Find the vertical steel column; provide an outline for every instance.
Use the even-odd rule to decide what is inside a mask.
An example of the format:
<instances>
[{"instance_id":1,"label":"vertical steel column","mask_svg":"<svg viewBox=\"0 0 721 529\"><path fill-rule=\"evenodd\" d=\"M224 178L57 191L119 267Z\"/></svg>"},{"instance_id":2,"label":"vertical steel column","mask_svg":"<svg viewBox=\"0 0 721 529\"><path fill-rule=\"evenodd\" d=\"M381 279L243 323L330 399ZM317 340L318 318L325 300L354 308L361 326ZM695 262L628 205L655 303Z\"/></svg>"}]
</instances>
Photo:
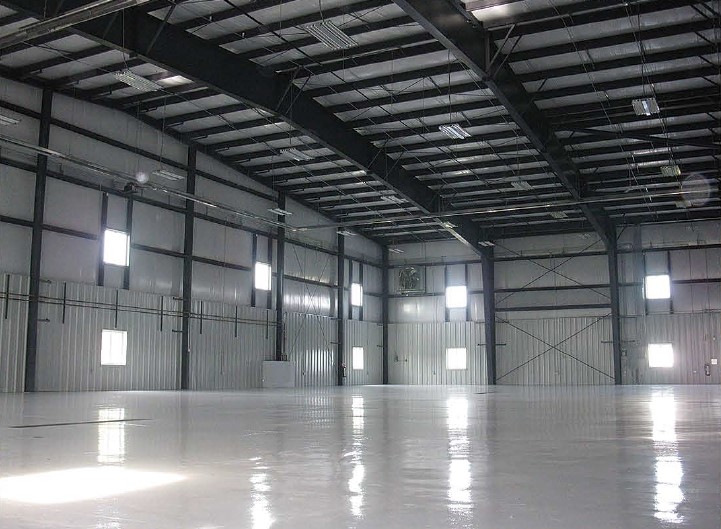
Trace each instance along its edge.
<instances>
[{"instance_id":1,"label":"vertical steel column","mask_svg":"<svg viewBox=\"0 0 721 529\"><path fill-rule=\"evenodd\" d=\"M613 346L614 372L614 380L616 385L622 384L622 363L620 312L620 300L618 270L618 254L615 237L614 235L611 244L607 247L608 255L609 281L611 304L612 348Z\"/></svg>"},{"instance_id":2,"label":"vertical steel column","mask_svg":"<svg viewBox=\"0 0 721 529\"><path fill-rule=\"evenodd\" d=\"M26 350L24 380L24 390L29 393L36 390L36 381L37 335L38 328L41 261L47 169L47 156L38 154L34 196L34 207L31 246L29 296L26 342ZM43 91L39 130L38 146L46 148L49 146L49 139L52 113L53 91L46 87Z\"/></svg>"},{"instance_id":3,"label":"vertical steel column","mask_svg":"<svg viewBox=\"0 0 721 529\"><path fill-rule=\"evenodd\" d=\"M101 204L100 235L99 239L100 243L100 250L98 254L97 286L104 286L105 270L104 256L105 238L105 231L107 227L108 205L109 198L107 193L102 193Z\"/></svg>"},{"instance_id":4,"label":"vertical steel column","mask_svg":"<svg viewBox=\"0 0 721 529\"><path fill-rule=\"evenodd\" d=\"M132 195L129 195L127 199L126 210L126 232L132 242L132 229L133 207L134 202ZM129 254L129 264L125 268L123 276L123 289L128 290L130 289L130 269L131 263ZM132 245L128 250L130 255L132 251Z\"/></svg>"},{"instance_id":5,"label":"vertical steel column","mask_svg":"<svg viewBox=\"0 0 721 529\"><path fill-rule=\"evenodd\" d=\"M482 250L482 283L484 303L484 328L487 374L487 383L490 385L496 385L496 328L495 305L495 272L494 253L492 247L484 247Z\"/></svg>"},{"instance_id":6,"label":"vertical steel column","mask_svg":"<svg viewBox=\"0 0 721 529\"><path fill-rule=\"evenodd\" d=\"M390 271L389 266L389 252L388 247L384 247L382 251L382 267L381 271L382 275L382 349L383 375L383 384L389 384L389 345L388 341L389 335L389 275Z\"/></svg>"},{"instance_id":7,"label":"vertical steel column","mask_svg":"<svg viewBox=\"0 0 721 529\"><path fill-rule=\"evenodd\" d=\"M363 288L364 283L363 268L363 263L359 261L358 265L359 271L359 277L358 281L361 286L362 295L361 296L361 303L358 310L359 314L359 320L363 322L364 314L363 308L364 306L364 302L365 292Z\"/></svg>"},{"instance_id":8,"label":"vertical steel column","mask_svg":"<svg viewBox=\"0 0 721 529\"><path fill-rule=\"evenodd\" d=\"M337 236L337 359L337 381L339 386L342 386L344 381L344 368L343 370L345 341L344 330L344 298L345 276L345 236L339 233Z\"/></svg>"},{"instance_id":9,"label":"vertical steel column","mask_svg":"<svg viewBox=\"0 0 721 529\"><path fill-rule=\"evenodd\" d=\"M350 258L348 261L348 279L349 291L348 289L349 294L348 313L348 320L353 320L353 311L352 292L352 288L354 280L354 263Z\"/></svg>"},{"instance_id":10,"label":"vertical steel column","mask_svg":"<svg viewBox=\"0 0 721 529\"><path fill-rule=\"evenodd\" d=\"M181 356L181 389L190 389L190 319L192 308L193 247L194 243L194 201L186 200L185 209L184 234L183 271L182 304ZM188 147L186 175L186 193L193 195L196 191L197 149L192 145Z\"/></svg>"},{"instance_id":11,"label":"vertical steel column","mask_svg":"<svg viewBox=\"0 0 721 529\"><path fill-rule=\"evenodd\" d=\"M252 266L251 291L251 307L256 307L257 303L256 297L255 276L255 271L257 260L257 255L258 235L254 233L252 236L252 245L251 252Z\"/></svg>"},{"instance_id":12,"label":"vertical steel column","mask_svg":"<svg viewBox=\"0 0 721 529\"><path fill-rule=\"evenodd\" d=\"M278 227L277 232L277 248L276 271L277 275L276 284L276 338L275 351L276 361L280 361L284 359L284 339L284 322L283 318L284 300L284 277L285 231L285 227ZM278 194L278 208L284 210L286 206L285 194ZM285 217L278 215L278 222L284 221ZM269 244L273 243L269 238Z\"/></svg>"}]
</instances>

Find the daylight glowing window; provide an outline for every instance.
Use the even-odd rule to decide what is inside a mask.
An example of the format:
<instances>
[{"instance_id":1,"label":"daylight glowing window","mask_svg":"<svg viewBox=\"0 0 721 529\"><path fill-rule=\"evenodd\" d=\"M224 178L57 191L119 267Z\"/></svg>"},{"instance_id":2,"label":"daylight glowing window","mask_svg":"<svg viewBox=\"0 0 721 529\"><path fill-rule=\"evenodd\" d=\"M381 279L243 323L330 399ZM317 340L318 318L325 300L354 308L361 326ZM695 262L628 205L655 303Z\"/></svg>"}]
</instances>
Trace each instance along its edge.
<instances>
[{"instance_id":1,"label":"daylight glowing window","mask_svg":"<svg viewBox=\"0 0 721 529\"><path fill-rule=\"evenodd\" d=\"M103 252L103 262L107 264L122 266L129 266L129 254L130 240L128 234L121 231L106 229L104 233Z\"/></svg>"},{"instance_id":2,"label":"daylight glowing window","mask_svg":"<svg viewBox=\"0 0 721 529\"><path fill-rule=\"evenodd\" d=\"M351 283L351 302L352 306L356 306L359 307L363 305L363 288L361 284L357 283Z\"/></svg>"},{"instance_id":3,"label":"daylight glowing window","mask_svg":"<svg viewBox=\"0 0 721 529\"><path fill-rule=\"evenodd\" d=\"M446 368L449 370L466 370L467 352L466 348L448 348L446 351Z\"/></svg>"},{"instance_id":4,"label":"daylight glowing window","mask_svg":"<svg viewBox=\"0 0 721 529\"><path fill-rule=\"evenodd\" d=\"M663 275L649 275L645 277L644 294L646 299L669 299L671 295L670 279L669 275L665 274Z\"/></svg>"},{"instance_id":5,"label":"daylight glowing window","mask_svg":"<svg viewBox=\"0 0 721 529\"><path fill-rule=\"evenodd\" d=\"M671 343L658 343L654 344L648 344L648 359L649 367L655 367L666 368L673 367L674 363L673 347Z\"/></svg>"},{"instance_id":6,"label":"daylight glowing window","mask_svg":"<svg viewBox=\"0 0 721 529\"><path fill-rule=\"evenodd\" d=\"M255 262L254 279L254 284L256 289L268 291L271 290L271 282L272 276L271 267L269 264L261 262Z\"/></svg>"},{"instance_id":7,"label":"daylight glowing window","mask_svg":"<svg viewBox=\"0 0 721 529\"><path fill-rule=\"evenodd\" d=\"M446 308L465 308L467 305L467 289L464 285L462 286L450 286L446 288Z\"/></svg>"},{"instance_id":8,"label":"daylight glowing window","mask_svg":"<svg viewBox=\"0 0 721 529\"><path fill-rule=\"evenodd\" d=\"M364 351L363 347L352 347L352 366L353 370L364 370Z\"/></svg>"},{"instance_id":9,"label":"daylight glowing window","mask_svg":"<svg viewBox=\"0 0 721 529\"><path fill-rule=\"evenodd\" d=\"M102 332L101 357L101 365L116 366L126 366L127 342L127 331L115 330L108 330L104 329Z\"/></svg>"}]
</instances>

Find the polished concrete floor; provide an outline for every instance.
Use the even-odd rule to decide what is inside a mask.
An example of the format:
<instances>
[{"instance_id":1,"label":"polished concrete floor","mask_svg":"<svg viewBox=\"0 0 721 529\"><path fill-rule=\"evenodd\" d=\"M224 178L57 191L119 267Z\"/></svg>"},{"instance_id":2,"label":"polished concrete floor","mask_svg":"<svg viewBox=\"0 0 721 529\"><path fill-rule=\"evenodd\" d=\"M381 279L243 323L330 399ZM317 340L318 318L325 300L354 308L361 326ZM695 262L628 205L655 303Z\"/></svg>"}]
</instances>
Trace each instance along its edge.
<instances>
[{"instance_id":1,"label":"polished concrete floor","mask_svg":"<svg viewBox=\"0 0 721 529\"><path fill-rule=\"evenodd\" d=\"M721 387L444 388L391 386L221 393L105 393L0 395L0 528L150 528L154 529L267 528L491 528L495 529L602 528L624 529L670 527L717 529L721 524Z\"/></svg>"}]
</instances>

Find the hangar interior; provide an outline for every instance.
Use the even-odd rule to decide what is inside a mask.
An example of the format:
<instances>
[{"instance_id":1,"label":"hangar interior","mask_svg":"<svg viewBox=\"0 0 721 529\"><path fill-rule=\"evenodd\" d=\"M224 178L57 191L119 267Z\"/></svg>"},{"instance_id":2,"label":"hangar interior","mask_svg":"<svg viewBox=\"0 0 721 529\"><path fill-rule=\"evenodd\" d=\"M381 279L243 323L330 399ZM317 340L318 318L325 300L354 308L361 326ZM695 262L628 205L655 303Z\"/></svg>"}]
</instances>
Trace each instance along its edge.
<instances>
[{"instance_id":1,"label":"hangar interior","mask_svg":"<svg viewBox=\"0 0 721 529\"><path fill-rule=\"evenodd\" d=\"M719 522L721 387L721 196L721 2L690 0L253 0L0 0L0 440L9 455L0 468L0 521L11 527L336 527L481 526L510 527L586 527L590 514L599 527L713 526ZM549 479L565 483L563 493L543 489Z\"/></svg>"}]
</instances>

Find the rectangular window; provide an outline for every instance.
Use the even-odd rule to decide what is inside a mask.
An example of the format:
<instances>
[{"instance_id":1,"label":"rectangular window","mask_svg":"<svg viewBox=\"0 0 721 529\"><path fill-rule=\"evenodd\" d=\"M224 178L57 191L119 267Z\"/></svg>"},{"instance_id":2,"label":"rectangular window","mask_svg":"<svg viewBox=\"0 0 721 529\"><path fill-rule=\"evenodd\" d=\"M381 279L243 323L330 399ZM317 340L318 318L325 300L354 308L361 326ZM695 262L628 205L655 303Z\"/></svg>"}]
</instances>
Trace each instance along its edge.
<instances>
[{"instance_id":1,"label":"rectangular window","mask_svg":"<svg viewBox=\"0 0 721 529\"><path fill-rule=\"evenodd\" d=\"M106 229L104 233L103 246L103 263L120 266L129 266L129 250L130 244L129 235L124 232L110 229Z\"/></svg>"},{"instance_id":2,"label":"rectangular window","mask_svg":"<svg viewBox=\"0 0 721 529\"><path fill-rule=\"evenodd\" d=\"M666 368L673 367L674 363L673 347L671 343L658 343L654 344L648 344L648 359L649 367L655 367Z\"/></svg>"},{"instance_id":3,"label":"rectangular window","mask_svg":"<svg viewBox=\"0 0 721 529\"><path fill-rule=\"evenodd\" d=\"M466 370L467 352L466 348L448 348L446 356L446 368L449 370Z\"/></svg>"},{"instance_id":4,"label":"rectangular window","mask_svg":"<svg viewBox=\"0 0 721 529\"><path fill-rule=\"evenodd\" d=\"M359 307L363 305L363 288L361 284L357 283L351 283L351 302L352 306L356 306Z\"/></svg>"},{"instance_id":5,"label":"rectangular window","mask_svg":"<svg viewBox=\"0 0 721 529\"><path fill-rule=\"evenodd\" d=\"M446 288L446 296L445 294L447 308L465 308L467 305L467 290L466 286L450 286Z\"/></svg>"},{"instance_id":6,"label":"rectangular window","mask_svg":"<svg viewBox=\"0 0 721 529\"><path fill-rule=\"evenodd\" d=\"M126 366L127 342L127 331L115 330L110 330L102 329L101 359L101 365L116 366Z\"/></svg>"},{"instance_id":7,"label":"rectangular window","mask_svg":"<svg viewBox=\"0 0 721 529\"><path fill-rule=\"evenodd\" d=\"M649 275L645 277L644 290L645 299L669 299L671 296L670 277L666 273L665 275Z\"/></svg>"},{"instance_id":8,"label":"rectangular window","mask_svg":"<svg viewBox=\"0 0 721 529\"><path fill-rule=\"evenodd\" d=\"M271 290L271 286L272 274L271 267L269 264L261 262L255 262L254 279L254 284L256 289L268 291Z\"/></svg>"},{"instance_id":9,"label":"rectangular window","mask_svg":"<svg viewBox=\"0 0 721 529\"><path fill-rule=\"evenodd\" d=\"M353 370L364 370L364 351L363 347L352 347L352 366Z\"/></svg>"}]
</instances>

